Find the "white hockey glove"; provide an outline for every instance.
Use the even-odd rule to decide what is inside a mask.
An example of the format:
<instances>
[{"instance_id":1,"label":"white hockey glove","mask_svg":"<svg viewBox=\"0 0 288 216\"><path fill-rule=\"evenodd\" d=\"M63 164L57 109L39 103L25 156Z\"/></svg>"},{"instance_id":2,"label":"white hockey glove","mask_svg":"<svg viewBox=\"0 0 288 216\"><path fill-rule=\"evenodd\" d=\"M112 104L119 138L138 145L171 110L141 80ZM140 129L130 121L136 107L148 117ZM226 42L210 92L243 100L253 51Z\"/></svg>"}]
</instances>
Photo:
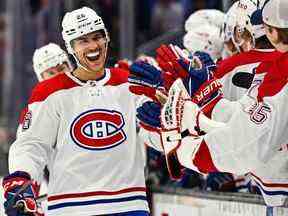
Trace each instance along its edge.
<instances>
[{"instance_id":1,"label":"white hockey glove","mask_svg":"<svg viewBox=\"0 0 288 216\"><path fill-rule=\"evenodd\" d=\"M181 79L177 79L170 88L167 102L166 102L161 111L161 124L162 128L161 135L161 140L163 147L166 159L167 167L171 177L175 179L181 178L182 174L182 167L178 160L176 151L182 143L182 139L189 136L189 140L197 139L199 135L203 132L207 133L213 129L225 126L225 124L220 122L216 122L208 118L202 113L197 105L191 101L190 97L187 92L183 84ZM187 145L191 144L186 142L186 146ZM195 149L199 147L195 145Z\"/></svg>"},{"instance_id":2,"label":"white hockey glove","mask_svg":"<svg viewBox=\"0 0 288 216\"><path fill-rule=\"evenodd\" d=\"M189 100L189 96L187 95L186 90L181 87L182 81L181 79L177 79L173 84L170 89L167 101L163 107L161 111L161 128L162 126L161 135L161 140L163 147L165 155L167 166L170 176L174 179L178 179L182 177L182 167L179 162L177 158L177 150L181 144L181 138L188 136L198 136L197 133L191 134L190 133L186 126L182 125L183 113L184 104L186 100Z\"/></svg>"},{"instance_id":3,"label":"white hockey glove","mask_svg":"<svg viewBox=\"0 0 288 216\"><path fill-rule=\"evenodd\" d=\"M174 82L172 91L171 92L182 92L181 95L183 96L176 98L179 100L178 105L179 103L178 110L181 110L181 113L182 119L180 119L182 132L186 131L185 134L188 134L193 136L197 136L202 135L211 131L217 128L226 126L225 125L225 123L214 121L204 115L198 105L192 101L182 81L183 80L178 79L178 80ZM176 108L176 100L174 103L174 108ZM173 114L174 113L170 110L167 114L171 113ZM169 92L169 96L170 96L170 90ZM168 106L168 103L165 104Z\"/></svg>"}]
</instances>

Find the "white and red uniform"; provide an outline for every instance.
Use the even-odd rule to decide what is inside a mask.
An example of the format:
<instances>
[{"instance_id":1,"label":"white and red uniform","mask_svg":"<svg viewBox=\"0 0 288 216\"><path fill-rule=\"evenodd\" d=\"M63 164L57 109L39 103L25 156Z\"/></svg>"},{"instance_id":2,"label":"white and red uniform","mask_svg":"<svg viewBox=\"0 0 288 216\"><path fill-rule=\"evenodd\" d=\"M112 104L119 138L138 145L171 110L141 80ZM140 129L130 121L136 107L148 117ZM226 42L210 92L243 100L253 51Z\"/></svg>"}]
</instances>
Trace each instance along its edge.
<instances>
[{"instance_id":1,"label":"white and red uniform","mask_svg":"<svg viewBox=\"0 0 288 216\"><path fill-rule=\"evenodd\" d=\"M243 52L232 56L226 59L217 62L217 68L214 74L216 78L220 79L223 86L222 90L225 98L229 100L234 101L239 100L242 96L246 94L247 90L243 88L236 86L232 83L232 79L235 74L242 72L253 74L255 73L255 70L260 63L266 61L270 61L277 57L281 55L279 52L272 49L255 49L247 52Z\"/></svg>"},{"instance_id":2,"label":"white and red uniform","mask_svg":"<svg viewBox=\"0 0 288 216\"><path fill-rule=\"evenodd\" d=\"M221 121L223 115L226 120L226 126L221 128L216 129L208 133L199 140L194 140L189 137L184 138L180 147L177 151L179 161L186 167L195 168L204 173L216 171L228 172L238 174L242 174L250 172L253 179L259 187L268 206L279 206L283 204L288 195L288 170L287 166L288 162L287 151L288 135L287 131L288 121L287 103L288 99L288 86L287 79L288 53L284 53L273 62L264 62L257 68L253 83L245 96L240 100L236 102L232 102L232 115L228 120L222 108L231 106L231 104L228 100L222 99L217 103L212 112L212 119ZM189 152L192 144L201 143L193 160L189 159Z\"/></svg>"},{"instance_id":3,"label":"white and red uniform","mask_svg":"<svg viewBox=\"0 0 288 216\"><path fill-rule=\"evenodd\" d=\"M70 74L61 74L53 78L38 84L34 89L28 106L30 111L24 119L23 126L26 130L11 146L9 154L9 169L11 173L18 170L26 171L36 180L41 179L42 171L47 163L50 174L48 189L48 215L57 215L61 216L72 215L81 215L109 214L139 210L149 211L146 196L144 173L144 160L143 155L144 145L136 145L136 108L135 96L129 92L127 80L128 72L118 69L106 69L104 77L96 81L81 82Z\"/></svg>"}]
</instances>

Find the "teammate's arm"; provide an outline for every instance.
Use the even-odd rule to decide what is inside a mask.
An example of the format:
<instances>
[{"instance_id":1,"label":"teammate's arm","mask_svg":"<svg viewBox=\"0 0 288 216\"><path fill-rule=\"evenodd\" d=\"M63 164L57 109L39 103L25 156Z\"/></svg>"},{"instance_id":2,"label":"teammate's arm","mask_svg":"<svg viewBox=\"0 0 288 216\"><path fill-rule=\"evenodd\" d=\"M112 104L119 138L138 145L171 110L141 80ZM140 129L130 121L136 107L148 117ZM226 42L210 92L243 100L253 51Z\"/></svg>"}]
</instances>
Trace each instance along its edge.
<instances>
[{"instance_id":1,"label":"teammate's arm","mask_svg":"<svg viewBox=\"0 0 288 216\"><path fill-rule=\"evenodd\" d=\"M183 138L180 146L177 150L177 155L180 162L183 166L190 168L197 167L199 171L204 173L216 171L236 173L242 174L253 170L265 163L265 157L273 151L278 151L277 147L273 145L271 138L273 129L272 129L275 125L275 119L276 111L271 108L273 107L265 103L253 103L251 100L251 104L245 109L239 104L232 117L223 127L217 128L198 139L187 137ZM274 140L274 145L278 145L277 144Z\"/></svg>"}]
</instances>

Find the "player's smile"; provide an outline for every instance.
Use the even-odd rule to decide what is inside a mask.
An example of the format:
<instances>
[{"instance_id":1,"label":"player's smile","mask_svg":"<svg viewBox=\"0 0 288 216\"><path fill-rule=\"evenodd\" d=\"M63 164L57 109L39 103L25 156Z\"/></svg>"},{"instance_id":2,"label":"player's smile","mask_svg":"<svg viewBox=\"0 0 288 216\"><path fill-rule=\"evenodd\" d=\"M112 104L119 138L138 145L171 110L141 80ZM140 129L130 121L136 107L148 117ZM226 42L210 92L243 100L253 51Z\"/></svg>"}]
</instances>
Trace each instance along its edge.
<instances>
[{"instance_id":1,"label":"player's smile","mask_svg":"<svg viewBox=\"0 0 288 216\"><path fill-rule=\"evenodd\" d=\"M86 55L87 60L88 58L88 61L93 62L98 60L100 56L100 50L96 50L98 51L91 52L87 54Z\"/></svg>"},{"instance_id":2,"label":"player's smile","mask_svg":"<svg viewBox=\"0 0 288 216\"><path fill-rule=\"evenodd\" d=\"M100 57L104 56L102 54L103 52L101 48L97 48L97 49L93 51L89 51L85 54L84 55L85 61L88 67L92 69L97 65L98 65L102 62L102 58Z\"/></svg>"},{"instance_id":3,"label":"player's smile","mask_svg":"<svg viewBox=\"0 0 288 216\"><path fill-rule=\"evenodd\" d=\"M92 71L100 71L104 67L106 55L106 40L101 32L93 32L91 33L83 36L75 40L74 45L75 53L78 57L80 63L85 67Z\"/></svg>"}]
</instances>

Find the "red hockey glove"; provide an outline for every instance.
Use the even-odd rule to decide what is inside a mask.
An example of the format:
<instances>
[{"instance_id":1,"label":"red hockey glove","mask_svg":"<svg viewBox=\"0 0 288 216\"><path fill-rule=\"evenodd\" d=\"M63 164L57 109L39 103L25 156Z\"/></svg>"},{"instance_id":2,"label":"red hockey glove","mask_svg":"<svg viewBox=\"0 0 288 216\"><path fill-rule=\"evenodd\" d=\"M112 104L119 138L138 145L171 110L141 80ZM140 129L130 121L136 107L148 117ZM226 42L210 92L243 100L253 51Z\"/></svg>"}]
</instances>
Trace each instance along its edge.
<instances>
[{"instance_id":1,"label":"red hockey glove","mask_svg":"<svg viewBox=\"0 0 288 216\"><path fill-rule=\"evenodd\" d=\"M7 176L3 179L2 185L4 189L4 196L6 200L4 203L5 213L9 216L38 216L42 214L38 212L38 207L35 198L39 190L39 186L32 182L29 174L21 171L17 171Z\"/></svg>"},{"instance_id":2,"label":"red hockey glove","mask_svg":"<svg viewBox=\"0 0 288 216\"><path fill-rule=\"evenodd\" d=\"M156 50L157 56L156 54L156 59L163 71L167 71L171 73L175 81L178 78L184 78L188 76L188 74L186 70L180 65L178 61L181 58L185 58L183 59L188 60L188 56L184 54L182 50L178 47L171 44L169 45L162 45L158 48Z\"/></svg>"}]
</instances>

